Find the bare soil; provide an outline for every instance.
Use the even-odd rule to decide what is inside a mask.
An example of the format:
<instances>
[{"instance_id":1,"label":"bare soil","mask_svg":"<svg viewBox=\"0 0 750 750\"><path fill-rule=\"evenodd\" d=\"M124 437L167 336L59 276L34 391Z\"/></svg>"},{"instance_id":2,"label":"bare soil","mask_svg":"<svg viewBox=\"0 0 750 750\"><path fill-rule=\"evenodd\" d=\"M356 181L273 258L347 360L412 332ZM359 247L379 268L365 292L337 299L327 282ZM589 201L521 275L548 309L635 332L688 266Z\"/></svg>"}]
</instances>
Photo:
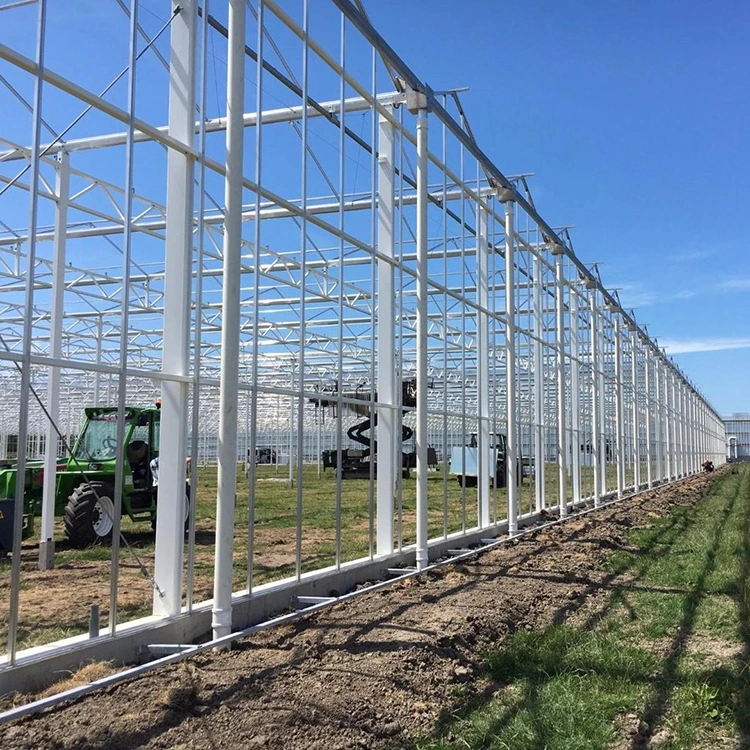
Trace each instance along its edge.
<instances>
[{"instance_id":1,"label":"bare soil","mask_svg":"<svg viewBox=\"0 0 750 750\"><path fill-rule=\"evenodd\" d=\"M9 750L19 748L321 748L404 748L434 728L439 717L467 700L488 696L500 688L482 677L483 654L520 629L541 629L554 623L592 624L605 614L610 588L629 584L627 578L607 571L602 564L613 551L627 545L626 535L633 526L646 526L673 506L692 504L701 497L712 477L698 476L639 496L570 522L540 530L462 564L453 565L300 619L295 624L260 633L241 641L233 651L207 654L0 728L0 747Z\"/></svg>"}]
</instances>

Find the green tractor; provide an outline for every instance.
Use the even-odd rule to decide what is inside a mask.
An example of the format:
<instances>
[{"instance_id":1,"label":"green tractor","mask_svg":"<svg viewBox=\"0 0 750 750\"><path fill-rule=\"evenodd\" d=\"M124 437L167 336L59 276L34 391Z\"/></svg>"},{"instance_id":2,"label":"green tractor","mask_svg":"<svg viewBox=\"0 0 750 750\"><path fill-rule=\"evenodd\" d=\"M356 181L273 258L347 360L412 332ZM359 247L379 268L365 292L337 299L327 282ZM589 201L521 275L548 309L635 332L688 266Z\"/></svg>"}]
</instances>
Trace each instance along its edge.
<instances>
[{"instance_id":1,"label":"green tractor","mask_svg":"<svg viewBox=\"0 0 750 750\"><path fill-rule=\"evenodd\" d=\"M73 447L72 457L58 460L55 497L55 516L64 516L65 535L72 546L85 547L110 538L113 529L115 469L118 452L116 407L93 407L85 409L86 420ZM160 411L157 406L148 408L127 407L125 413L124 471L122 493L122 514L134 521L149 521L155 529L157 488L151 462L159 455ZM41 514L44 476L44 462L34 461L26 463L22 539L30 537L34 531L34 517ZM12 542L12 524L17 475L15 467L0 469L0 553L9 552ZM189 508L189 496L185 506Z\"/></svg>"}]
</instances>

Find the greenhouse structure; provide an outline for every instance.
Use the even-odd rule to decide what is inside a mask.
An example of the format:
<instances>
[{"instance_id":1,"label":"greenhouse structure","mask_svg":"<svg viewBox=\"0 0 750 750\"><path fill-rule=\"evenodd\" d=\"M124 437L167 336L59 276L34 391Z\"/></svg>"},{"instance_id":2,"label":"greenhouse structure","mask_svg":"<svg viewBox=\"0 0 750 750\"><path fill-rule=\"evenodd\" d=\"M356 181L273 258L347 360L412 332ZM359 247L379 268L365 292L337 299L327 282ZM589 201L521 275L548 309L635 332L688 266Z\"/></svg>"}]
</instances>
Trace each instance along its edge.
<instances>
[{"instance_id":1,"label":"greenhouse structure","mask_svg":"<svg viewBox=\"0 0 750 750\"><path fill-rule=\"evenodd\" d=\"M705 461L726 461L723 419L600 277L598 268L577 257L568 228L548 223L533 198L531 174L507 175L496 160L497 144L476 142L458 90L437 90L423 82L431 71L411 69L372 25L361 3L348 0L181 0L170 4L115 0L89 12L61 3L22 0L0 6L0 490L9 537L0 564L0 694L92 657L126 662L175 652L202 636L219 640L290 608L325 605L361 583L426 569L439 558L518 533L532 523L574 514L698 472ZM54 622L41 624L34 592L45 592L47 609L66 585L65 605ZM59 497L66 475L80 502ZM80 545L84 526L95 544Z\"/></svg>"}]
</instances>

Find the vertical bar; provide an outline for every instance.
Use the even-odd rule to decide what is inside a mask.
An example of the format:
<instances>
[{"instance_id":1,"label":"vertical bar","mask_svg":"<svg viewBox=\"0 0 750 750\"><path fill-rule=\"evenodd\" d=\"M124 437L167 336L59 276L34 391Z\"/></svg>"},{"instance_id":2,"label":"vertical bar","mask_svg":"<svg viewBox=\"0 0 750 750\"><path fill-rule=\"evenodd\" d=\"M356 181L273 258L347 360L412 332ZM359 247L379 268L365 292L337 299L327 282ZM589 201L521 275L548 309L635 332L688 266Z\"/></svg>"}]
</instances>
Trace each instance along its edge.
<instances>
[{"instance_id":1,"label":"vertical bar","mask_svg":"<svg viewBox=\"0 0 750 750\"><path fill-rule=\"evenodd\" d=\"M600 316L596 302L597 291L593 283L589 288L590 330L591 399L592 431L590 443L594 481L594 504L596 508L601 504L602 490L602 477L601 466L605 461L605 456L601 453L602 435L601 407L600 403L602 394L600 389L599 374L602 368L599 337Z\"/></svg>"},{"instance_id":2,"label":"vertical bar","mask_svg":"<svg viewBox=\"0 0 750 750\"><path fill-rule=\"evenodd\" d=\"M477 462L477 520L480 527L484 528L490 525L490 476L494 472L492 443L490 433L489 381L488 306L488 211L478 205L478 229L476 255L477 293L477 400L478 433Z\"/></svg>"},{"instance_id":3,"label":"vertical bar","mask_svg":"<svg viewBox=\"0 0 750 750\"><path fill-rule=\"evenodd\" d=\"M97 317L97 330L96 353L96 363L101 365L102 353L103 331L103 314L99 314ZM93 404L96 406L101 404L101 382L102 374L98 370L94 375L94 381Z\"/></svg>"},{"instance_id":4,"label":"vertical bar","mask_svg":"<svg viewBox=\"0 0 750 750\"><path fill-rule=\"evenodd\" d=\"M337 331L338 348L336 369L337 397L340 396L343 383L344 369L343 361L344 309L344 259L345 255L344 244L345 216L343 197L345 193L345 150L346 142L344 129L345 119L345 99L346 83L344 74L346 55L346 16L341 13L340 42L340 56L341 74L339 78L340 115L341 121L339 129L339 209L338 266L339 278L337 300L337 314L338 318ZM342 454L343 410L341 401L337 401L335 422L336 436L335 444L336 456L336 496L335 563L338 570L341 564L342 530ZM401 526L399 518L399 536Z\"/></svg>"},{"instance_id":5,"label":"vertical bar","mask_svg":"<svg viewBox=\"0 0 750 750\"><path fill-rule=\"evenodd\" d=\"M570 331L571 405L571 432L570 449L572 484L572 501L574 505L581 500L580 443L580 366L579 362L580 352L580 343L578 305L578 292L575 286L571 286L569 296Z\"/></svg>"},{"instance_id":6,"label":"vertical bar","mask_svg":"<svg viewBox=\"0 0 750 750\"><path fill-rule=\"evenodd\" d=\"M162 384L158 498L154 577L161 591L153 591L153 615L174 616L180 612L182 596L182 559L184 547L185 469L188 426L188 383L164 380ZM162 370L166 375L189 377L191 321L194 175L195 167L194 158L169 148L167 159L167 188L164 297L164 325ZM195 130L195 96L197 0L187 0L171 25L170 60L169 130L171 136L192 149Z\"/></svg>"},{"instance_id":7,"label":"vertical bar","mask_svg":"<svg viewBox=\"0 0 750 750\"><path fill-rule=\"evenodd\" d=\"M381 115L379 125L378 156L377 249L386 258L377 258L378 282L377 303L378 325L377 400L382 405L378 407L377 442L378 447L377 466L377 554L384 555L393 552L393 527L394 501L396 486L397 459L399 418L397 392L395 337L394 253L394 127L388 119Z\"/></svg>"},{"instance_id":8,"label":"vertical bar","mask_svg":"<svg viewBox=\"0 0 750 750\"><path fill-rule=\"evenodd\" d=\"M652 395L652 381L651 377L652 365L652 356L648 341L644 341L644 348L645 388L645 411L646 433L647 478L647 488L651 489L653 485L652 426L653 422L652 407L653 402Z\"/></svg>"},{"instance_id":9,"label":"vertical bar","mask_svg":"<svg viewBox=\"0 0 750 750\"><path fill-rule=\"evenodd\" d=\"M245 0L229 0L228 47L225 203L226 208L223 250L223 277L219 433L217 453L218 472L217 481L217 504L214 597L212 616L213 636L218 639L231 631L232 607L231 603L233 542L237 463L236 458L238 405L240 314L240 264L242 236L242 190L245 24Z\"/></svg>"},{"instance_id":10,"label":"vertical bar","mask_svg":"<svg viewBox=\"0 0 750 750\"><path fill-rule=\"evenodd\" d=\"M505 211L505 266L506 336L505 358L506 370L506 399L507 429L506 470L508 534L512 536L518 532L518 432L517 417L518 409L516 393L516 336L515 313L515 254L514 201L506 194L504 203Z\"/></svg>"},{"instance_id":11,"label":"vertical bar","mask_svg":"<svg viewBox=\"0 0 750 750\"><path fill-rule=\"evenodd\" d=\"M633 442L632 449L632 453L634 465L634 487L635 493L639 491L641 482L640 461L640 452L639 407L638 370L638 333L634 326L631 331L631 370L632 392L632 436Z\"/></svg>"},{"instance_id":12,"label":"vertical bar","mask_svg":"<svg viewBox=\"0 0 750 750\"><path fill-rule=\"evenodd\" d=\"M301 189L300 200L302 211L300 219L300 280L298 376L297 391L298 396L296 418L297 423L296 448L297 457L296 470L297 485L296 490L296 576L299 581L302 571L303 493L304 445L304 411L305 401L304 396L306 369L306 353L304 344L306 337L306 301L307 255L308 239L307 235L308 155L308 106L309 52L308 37L309 7L308 0L303 1L302 78L302 98L301 147Z\"/></svg>"},{"instance_id":13,"label":"vertical bar","mask_svg":"<svg viewBox=\"0 0 750 750\"><path fill-rule=\"evenodd\" d=\"M533 265L533 317L534 347L533 351L534 373L534 460L535 504L536 512L541 512L545 506L545 456L544 433L544 387L543 336L543 305L542 294L543 290L542 263L538 249L534 252Z\"/></svg>"},{"instance_id":14,"label":"vertical bar","mask_svg":"<svg viewBox=\"0 0 750 750\"><path fill-rule=\"evenodd\" d=\"M556 352L557 374L557 429L558 455L558 502L560 517L564 518L568 515L567 498L567 464L566 403L564 321L564 256L562 246L554 245L552 251L555 257L556 281L555 285L556 317Z\"/></svg>"},{"instance_id":15,"label":"vertical bar","mask_svg":"<svg viewBox=\"0 0 750 750\"><path fill-rule=\"evenodd\" d=\"M617 466L617 497L622 498L624 492L625 474L624 416L623 391L623 379L622 332L620 315L615 312L614 323L615 347L615 407Z\"/></svg>"},{"instance_id":16,"label":"vertical bar","mask_svg":"<svg viewBox=\"0 0 750 750\"><path fill-rule=\"evenodd\" d=\"M34 86L34 99L32 115L32 139L31 143L29 188L30 198L29 220L28 263L25 292L23 335L23 359L21 369L16 475L13 545L11 569L7 647L9 664L14 664L16 659L16 649L21 562L21 542L23 521L26 460L26 443L28 431L28 406L31 382L31 348L33 336L33 311L38 203L39 155L41 135L44 53L46 30L46 0L40 0L37 19L36 51L37 71Z\"/></svg>"},{"instance_id":17,"label":"vertical bar","mask_svg":"<svg viewBox=\"0 0 750 750\"><path fill-rule=\"evenodd\" d=\"M124 221L121 299L120 306L119 368L117 387L117 445L124 446L125 441L127 392L127 366L129 354L129 313L130 273L132 246L132 217L134 170L134 127L137 75L138 0L131 0L129 42L129 57L127 106L128 118L125 149L125 175L123 217ZM114 636L117 624L117 599L119 575L120 534L125 452L119 449L115 466L114 509L111 555L109 617L109 634Z\"/></svg>"},{"instance_id":18,"label":"vertical bar","mask_svg":"<svg viewBox=\"0 0 750 750\"><path fill-rule=\"evenodd\" d=\"M199 143L200 163L198 177L198 218L196 230L197 244L195 287L195 302L192 400L190 461L190 516L188 532L188 553L186 567L186 610L192 612L194 593L195 552L195 529L197 501L197 478L199 459L199 436L201 428L200 419L200 392L203 292L205 183L206 121L208 23L209 11L209 0L204 0L201 28L200 91L200 110ZM252 548L249 549L249 559L252 559ZM260 122L255 128L260 129ZM251 581L251 573L247 579Z\"/></svg>"},{"instance_id":19,"label":"vertical bar","mask_svg":"<svg viewBox=\"0 0 750 750\"><path fill-rule=\"evenodd\" d=\"M599 428L599 439L598 448L600 483L600 490L602 495L607 494L607 480L608 436L606 413L606 391L605 368L606 359L605 354L605 316L601 308L597 315L597 328L598 350L597 348L598 367L597 371L599 412L598 416Z\"/></svg>"},{"instance_id":20,"label":"vertical bar","mask_svg":"<svg viewBox=\"0 0 750 750\"><path fill-rule=\"evenodd\" d=\"M428 195L427 191L428 153L428 124L427 109L423 107L418 110L417 129L417 161L416 252L417 256L416 271L417 308L416 313L417 341L417 389L416 434L417 469L416 486L416 566L421 571L428 563L428 550L427 546L428 530L427 442L428 438L428 300L428 236L427 231Z\"/></svg>"},{"instance_id":21,"label":"vertical bar","mask_svg":"<svg viewBox=\"0 0 750 750\"><path fill-rule=\"evenodd\" d=\"M62 342L66 253L66 237L70 179L68 152L60 151L57 156L56 175L56 187L57 201L55 207L53 265L49 355L56 360L62 357ZM48 369L47 406L50 417L47 429L39 555L39 570L47 570L54 567L54 526L57 456L57 426L59 419L60 381L61 372L59 367L53 366Z\"/></svg>"}]
</instances>

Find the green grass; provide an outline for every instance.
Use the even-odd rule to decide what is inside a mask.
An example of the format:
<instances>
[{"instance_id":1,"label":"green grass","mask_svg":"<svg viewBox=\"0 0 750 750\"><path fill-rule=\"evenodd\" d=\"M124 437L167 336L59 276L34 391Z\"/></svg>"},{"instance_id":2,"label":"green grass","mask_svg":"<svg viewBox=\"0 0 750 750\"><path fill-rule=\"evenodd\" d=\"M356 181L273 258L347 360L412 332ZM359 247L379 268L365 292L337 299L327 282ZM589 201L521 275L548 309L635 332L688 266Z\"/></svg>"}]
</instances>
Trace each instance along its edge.
<instances>
[{"instance_id":1,"label":"green grass","mask_svg":"<svg viewBox=\"0 0 750 750\"><path fill-rule=\"evenodd\" d=\"M494 698L457 703L453 711L445 715L432 735L417 743L419 750L458 748L546 748L553 750L608 748L617 740L632 743L627 730L645 722L663 750L716 746L750 747L750 467L742 466L738 473L719 476L706 496L693 506L676 507L668 517L655 519L649 528L632 530L629 550L615 552L608 562L612 573L622 574L597 617L589 617L587 630L562 623L541 632L519 632L502 648L487 654L485 679Z\"/></svg>"},{"instance_id":2,"label":"green grass","mask_svg":"<svg viewBox=\"0 0 750 750\"><path fill-rule=\"evenodd\" d=\"M375 484L371 491L369 479L346 479L337 495L336 473L330 470L318 476L317 466L305 465L302 472L302 530L300 572L308 572L336 564L337 560L344 562L368 556L376 545L370 522L370 506L375 503ZM52 591L44 608L28 606L21 595L18 646L23 647L49 642L63 636L87 632L90 601L99 601L104 623L108 614L110 545L98 545L82 551L66 547L62 519L56 519L56 567L67 566L69 580ZM296 527L298 488L286 482L289 467L257 466L254 493L254 552L252 562L253 586L296 575ZM442 467L428 474L428 533L431 538L477 526L476 488L461 489L453 475L445 474ZM201 601L212 596L214 566L217 468L211 465L197 467L196 532L193 601ZM128 593L117 606L119 623L151 613L152 591L141 576L126 545L120 551L120 590ZM235 591L246 588L248 572L248 524L250 489L240 467L237 476L233 581ZM411 477L403 480L394 520L394 539L397 546L415 543L416 480L414 470ZM135 523L124 517L121 526L126 540L148 569L153 571L154 537L148 522ZM10 559L0 560L0 613L0 651L7 628ZM36 569L37 547L29 540L24 547L22 581L32 579L31 588L44 584L44 577ZM86 600L72 604L63 587L75 592L81 576L98 573L103 580L96 591L88 591ZM505 488L491 488L491 519L500 521L506 518L507 496ZM557 465L550 462L544 467L547 507L557 504ZM527 512L535 508L533 478L526 477L520 489L519 512ZM592 468L582 467L582 488L593 487ZM610 489L616 480L615 466L607 465L607 484ZM572 485L568 481L567 496L572 499Z\"/></svg>"}]
</instances>

